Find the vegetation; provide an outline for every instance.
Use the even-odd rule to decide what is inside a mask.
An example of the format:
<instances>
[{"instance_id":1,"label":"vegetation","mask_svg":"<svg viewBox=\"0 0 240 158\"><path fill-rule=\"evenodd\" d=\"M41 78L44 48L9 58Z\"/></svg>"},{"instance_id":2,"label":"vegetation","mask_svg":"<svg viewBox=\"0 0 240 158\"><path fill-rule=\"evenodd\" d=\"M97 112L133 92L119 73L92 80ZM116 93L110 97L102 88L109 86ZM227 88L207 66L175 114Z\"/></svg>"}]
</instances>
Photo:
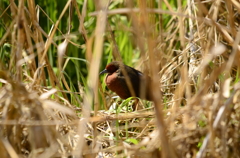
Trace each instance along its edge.
<instances>
[{"instance_id":1,"label":"vegetation","mask_svg":"<svg viewBox=\"0 0 240 158\"><path fill-rule=\"evenodd\" d=\"M166 157L170 158L179 157L239 157L240 141L240 87L239 83L240 63L240 22L240 3L235 1L165 0L113 0L83 0L39 1L27 0L11 1L1 0L0 6L0 157L82 157L154 157ZM104 82L104 76L99 76L99 71L103 69L107 63L114 60L119 60L149 75L154 80L151 84L156 94L153 102L132 98L122 100L108 90ZM158 94L158 89L162 89L162 94Z\"/></svg>"}]
</instances>

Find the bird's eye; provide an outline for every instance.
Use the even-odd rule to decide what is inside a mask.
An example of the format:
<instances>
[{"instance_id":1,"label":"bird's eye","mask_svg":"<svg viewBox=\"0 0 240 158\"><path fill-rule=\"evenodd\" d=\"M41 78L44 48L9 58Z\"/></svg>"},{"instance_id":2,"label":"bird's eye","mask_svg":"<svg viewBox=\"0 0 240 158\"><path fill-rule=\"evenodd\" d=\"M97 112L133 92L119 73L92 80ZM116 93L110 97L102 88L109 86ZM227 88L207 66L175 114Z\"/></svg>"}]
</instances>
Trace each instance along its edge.
<instances>
[{"instance_id":1,"label":"bird's eye","mask_svg":"<svg viewBox=\"0 0 240 158\"><path fill-rule=\"evenodd\" d=\"M109 71L107 72L114 73L116 71L117 71L118 68L116 66L112 65L109 65L105 68Z\"/></svg>"}]
</instances>

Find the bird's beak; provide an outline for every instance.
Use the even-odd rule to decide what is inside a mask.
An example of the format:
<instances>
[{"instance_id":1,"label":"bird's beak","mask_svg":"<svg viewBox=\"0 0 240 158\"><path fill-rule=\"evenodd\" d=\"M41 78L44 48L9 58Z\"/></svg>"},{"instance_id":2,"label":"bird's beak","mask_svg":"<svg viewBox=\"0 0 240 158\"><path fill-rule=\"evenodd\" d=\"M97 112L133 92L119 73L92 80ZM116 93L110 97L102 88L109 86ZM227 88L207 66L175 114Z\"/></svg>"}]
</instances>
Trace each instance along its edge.
<instances>
[{"instance_id":1,"label":"bird's beak","mask_svg":"<svg viewBox=\"0 0 240 158\"><path fill-rule=\"evenodd\" d=\"M105 70L101 71L99 75L106 73L108 73L107 69L103 69Z\"/></svg>"}]
</instances>

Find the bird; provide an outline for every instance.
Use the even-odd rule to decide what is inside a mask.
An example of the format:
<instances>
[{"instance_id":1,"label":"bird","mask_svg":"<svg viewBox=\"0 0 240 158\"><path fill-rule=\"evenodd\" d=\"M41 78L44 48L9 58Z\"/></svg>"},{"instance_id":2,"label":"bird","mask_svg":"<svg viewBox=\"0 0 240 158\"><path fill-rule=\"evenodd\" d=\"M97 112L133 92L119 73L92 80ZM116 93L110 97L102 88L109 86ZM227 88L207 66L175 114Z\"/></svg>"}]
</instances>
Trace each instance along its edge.
<instances>
[{"instance_id":1,"label":"bird","mask_svg":"<svg viewBox=\"0 0 240 158\"><path fill-rule=\"evenodd\" d=\"M130 97L137 97L146 100L152 101L152 95L150 84L151 80L149 76L143 74L142 72L135 69L131 67L126 65L119 61L113 61L106 66L104 70L100 72L100 75L106 73L107 73L107 75L105 79L105 82L108 88L112 91L116 93L120 98L125 99L129 98ZM131 85L130 87L127 83L127 75L128 77ZM131 88L132 86L132 90L131 92Z\"/></svg>"}]
</instances>

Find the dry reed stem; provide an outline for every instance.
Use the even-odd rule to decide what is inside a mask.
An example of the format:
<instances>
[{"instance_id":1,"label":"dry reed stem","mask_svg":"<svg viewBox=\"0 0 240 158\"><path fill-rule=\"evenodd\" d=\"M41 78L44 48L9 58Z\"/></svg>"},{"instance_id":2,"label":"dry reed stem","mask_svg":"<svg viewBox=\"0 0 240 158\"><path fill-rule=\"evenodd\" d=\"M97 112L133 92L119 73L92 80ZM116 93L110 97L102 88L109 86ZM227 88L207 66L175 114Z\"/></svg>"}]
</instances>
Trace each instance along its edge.
<instances>
[{"instance_id":1,"label":"dry reed stem","mask_svg":"<svg viewBox=\"0 0 240 158\"><path fill-rule=\"evenodd\" d=\"M87 123L90 116L91 107L93 104L98 104L97 100L99 99L95 98L94 97L94 92L96 93L98 89L98 78L100 63L102 55L103 43L103 39L104 41L103 35L105 30L107 17L106 11L108 7L109 3L109 1L107 0L105 1L99 2L100 7L101 11L97 18L97 22L95 34L95 42L94 46L93 55L90 63L88 79L88 88L85 95L84 99L83 110L82 108L82 113L84 120L80 125L78 130L79 134L79 142L77 146L77 149L74 154L78 156L82 155L83 150L83 146L84 136L86 130L86 123ZM92 101L95 100L95 102Z\"/></svg>"}]
</instances>

